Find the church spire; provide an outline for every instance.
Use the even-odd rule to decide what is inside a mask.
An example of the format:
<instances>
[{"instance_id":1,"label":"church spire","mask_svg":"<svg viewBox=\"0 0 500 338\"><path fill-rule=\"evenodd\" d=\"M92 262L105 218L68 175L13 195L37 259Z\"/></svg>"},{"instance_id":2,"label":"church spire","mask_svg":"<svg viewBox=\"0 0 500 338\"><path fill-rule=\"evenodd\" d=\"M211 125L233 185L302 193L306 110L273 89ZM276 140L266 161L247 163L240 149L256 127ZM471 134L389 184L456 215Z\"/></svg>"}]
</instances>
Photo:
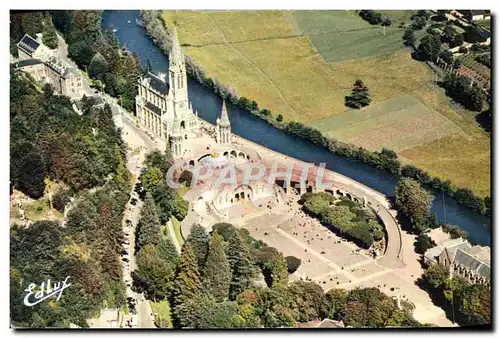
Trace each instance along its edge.
<instances>
[{"instance_id":1,"label":"church spire","mask_svg":"<svg viewBox=\"0 0 500 338\"><path fill-rule=\"evenodd\" d=\"M222 110L220 124L223 126L229 126L230 124L230 122L228 116L225 100L223 100Z\"/></svg>"},{"instance_id":2,"label":"church spire","mask_svg":"<svg viewBox=\"0 0 500 338\"><path fill-rule=\"evenodd\" d=\"M183 65L184 61L182 50L179 43L177 32L175 25L172 27L171 40L170 63L173 65Z\"/></svg>"}]
</instances>

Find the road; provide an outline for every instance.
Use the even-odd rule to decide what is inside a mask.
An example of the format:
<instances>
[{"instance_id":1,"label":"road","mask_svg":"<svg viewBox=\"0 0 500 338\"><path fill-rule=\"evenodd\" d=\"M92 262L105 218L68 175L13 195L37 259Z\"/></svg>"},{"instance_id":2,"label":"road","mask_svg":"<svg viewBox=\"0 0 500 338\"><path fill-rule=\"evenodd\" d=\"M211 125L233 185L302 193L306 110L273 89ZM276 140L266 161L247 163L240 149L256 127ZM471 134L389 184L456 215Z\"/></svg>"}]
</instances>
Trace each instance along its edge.
<instances>
[{"instance_id":1,"label":"road","mask_svg":"<svg viewBox=\"0 0 500 338\"><path fill-rule=\"evenodd\" d=\"M135 179L134 186L139 177L146 152L158 148L157 143L152 140L146 133L136 126L135 119L118 104L116 99L102 92L90 87L88 79L71 59L68 58L68 49L67 45L62 37L58 35L59 41L59 45L56 54L62 60L65 65L73 67L82 77L83 90L86 96L92 96L99 95L104 101L110 105L113 115L121 117L122 125L122 137L129 147L127 154L127 167L130 172L134 174ZM129 262L123 261L123 277L126 284L132 282L131 274L137 267L134 247L135 239L135 229L139 220L142 203L132 188L130 195L130 199L134 198L138 200L135 206L127 202L127 210L124 215L124 231L129 233L129 237L128 254ZM142 301L142 295L135 293L127 285L127 294L132 296L136 299L137 322L137 328L155 328L152 310L148 301ZM125 220L130 220L132 224L128 229Z\"/></svg>"}]
</instances>

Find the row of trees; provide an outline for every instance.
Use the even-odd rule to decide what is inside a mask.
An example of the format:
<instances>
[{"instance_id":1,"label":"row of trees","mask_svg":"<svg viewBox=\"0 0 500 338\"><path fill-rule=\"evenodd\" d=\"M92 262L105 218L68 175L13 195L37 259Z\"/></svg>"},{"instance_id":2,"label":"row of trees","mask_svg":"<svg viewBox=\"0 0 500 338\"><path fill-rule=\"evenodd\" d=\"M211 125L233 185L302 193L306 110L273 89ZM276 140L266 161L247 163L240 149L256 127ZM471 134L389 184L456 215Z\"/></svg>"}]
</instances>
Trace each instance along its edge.
<instances>
[{"instance_id":1,"label":"row of trees","mask_svg":"<svg viewBox=\"0 0 500 338\"><path fill-rule=\"evenodd\" d=\"M330 194L323 191L318 193L307 193L300 197L304 210L316 218L320 219L321 223L336 232L353 240L362 246L368 248L375 242L384 238L384 233L381 226L376 219L374 215L354 202L351 201L345 197L341 197L339 202Z\"/></svg>"},{"instance_id":2,"label":"row of trees","mask_svg":"<svg viewBox=\"0 0 500 338\"><path fill-rule=\"evenodd\" d=\"M262 109L258 111L252 111L247 109L247 111L254 113L274 126L290 134L310 141L327 149L333 153L353 160L360 161L369 165L386 171L394 175L399 175L401 172L401 164L395 152L384 148L379 152L372 152L360 147L338 141L329 137L323 136L319 130L310 127L298 122L292 121L285 123L273 119L273 114L267 109ZM169 38L165 31L166 26L161 18L160 11L141 11L142 17L146 24L146 29L149 35L162 50L167 52L170 45ZM214 93L224 98L235 98L233 104L239 104L239 98L236 102L236 97L233 90L227 88L219 82L208 77L202 68L188 56L186 56L186 64L188 73L200 83L213 89ZM430 187L440 190L442 185L444 192L457 199L460 204L469 205L468 200L463 200L454 195L454 191L465 191L473 196L475 200L480 201L481 208L472 208L472 210L481 214L488 213L489 197L485 199L488 203L484 203L468 189L455 187L448 181L442 181L436 177L431 179ZM410 34L405 32L406 39L406 43L413 45L416 40L412 30ZM429 177L429 174L419 169L419 172L424 173ZM424 16L423 12L422 14L416 16ZM247 102L247 98L242 101ZM420 182L426 184L428 182Z\"/></svg>"},{"instance_id":3,"label":"row of trees","mask_svg":"<svg viewBox=\"0 0 500 338\"><path fill-rule=\"evenodd\" d=\"M456 101L460 103L465 107L470 110L480 112L483 110L486 100L486 96L483 90L476 84L472 83L470 79L464 76L452 74L448 74L440 84L444 87L447 95L451 97Z\"/></svg>"},{"instance_id":4,"label":"row of trees","mask_svg":"<svg viewBox=\"0 0 500 338\"><path fill-rule=\"evenodd\" d=\"M391 26L392 22L389 16L382 17L382 14L373 10L360 10L358 15L366 21L373 25L381 24L383 26Z\"/></svg>"}]
</instances>

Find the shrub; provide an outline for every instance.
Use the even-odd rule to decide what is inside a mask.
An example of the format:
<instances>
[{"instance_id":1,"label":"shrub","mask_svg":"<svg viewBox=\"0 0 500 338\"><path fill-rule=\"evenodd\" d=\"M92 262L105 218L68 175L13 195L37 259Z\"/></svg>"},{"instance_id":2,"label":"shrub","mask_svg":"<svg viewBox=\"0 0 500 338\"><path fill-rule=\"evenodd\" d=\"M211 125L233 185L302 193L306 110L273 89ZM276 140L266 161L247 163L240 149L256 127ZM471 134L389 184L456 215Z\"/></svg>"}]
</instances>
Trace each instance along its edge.
<instances>
[{"instance_id":1,"label":"shrub","mask_svg":"<svg viewBox=\"0 0 500 338\"><path fill-rule=\"evenodd\" d=\"M285 259L286 262L288 267L288 272L289 274L293 274L299 267L301 265L301 261L300 259L295 257L296 256L289 256L285 257Z\"/></svg>"},{"instance_id":2,"label":"shrub","mask_svg":"<svg viewBox=\"0 0 500 338\"><path fill-rule=\"evenodd\" d=\"M70 201L70 199L72 195L71 191L69 189L65 189L63 190L59 190L52 198L52 204L55 209L61 212L64 212L65 207Z\"/></svg>"}]
</instances>

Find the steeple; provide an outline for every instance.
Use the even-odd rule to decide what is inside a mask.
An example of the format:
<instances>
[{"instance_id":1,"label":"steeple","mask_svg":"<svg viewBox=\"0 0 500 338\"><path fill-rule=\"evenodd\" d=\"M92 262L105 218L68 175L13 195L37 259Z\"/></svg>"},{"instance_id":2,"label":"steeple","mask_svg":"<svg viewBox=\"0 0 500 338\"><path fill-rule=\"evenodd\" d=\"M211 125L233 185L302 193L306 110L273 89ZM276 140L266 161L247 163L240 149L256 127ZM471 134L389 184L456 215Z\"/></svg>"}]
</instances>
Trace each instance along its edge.
<instances>
[{"instance_id":1,"label":"steeple","mask_svg":"<svg viewBox=\"0 0 500 338\"><path fill-rule=\"evenodd\" d=\"M183 66L184 62L184 57L179 42L177 32L175 25L172 27L171 41L170 62L171 66Z\"/></svg>"},{"instance_id":2,"label":"steeple","mask_svg":"<svg viewBox=\"0 0 500 338\"><path fill-rule=\"evenodd\" d=\"M230 122L228 116L225 100L223 100L222 110L220 123L222 127L223 126L229 126L230 124Z\"/></svg>"}]
</instances>

